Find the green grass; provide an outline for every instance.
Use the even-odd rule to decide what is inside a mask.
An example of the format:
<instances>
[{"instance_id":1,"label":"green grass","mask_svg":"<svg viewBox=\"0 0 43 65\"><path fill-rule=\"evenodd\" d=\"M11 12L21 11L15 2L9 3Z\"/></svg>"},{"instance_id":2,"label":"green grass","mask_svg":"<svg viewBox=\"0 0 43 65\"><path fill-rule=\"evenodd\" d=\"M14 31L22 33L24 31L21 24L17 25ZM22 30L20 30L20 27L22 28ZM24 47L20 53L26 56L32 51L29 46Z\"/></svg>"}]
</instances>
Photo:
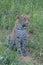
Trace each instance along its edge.
<instances>
[{"instance_id":1,"label":"green grass","mask_svg":"<svg viewBox=\"0 0 43 65\"><path fill-rule=\"evenodd\" d=\"M28 27L28 31L33 31L32 35L29 37L28 42L28 49L32 48L31 49L33 57L35 56L36 57L41 60L43 60L43 0L0 0L0 44L1 42L0 47L0 55L3 55L4 51L6 48L5 49L5 45L7 42L7 37L9 33L10 33L13 28L14 24L15 26L15 21L18 15L23 14L24 13L29 15L30 14L31 14L30 21L30 23ZM30 61L29 64L25 64L28 65L33 65L33 62ZM10 14L5 14L6 12L10 12ZM18 65L16 63L14 64L12 63L11 65ZM14 14L12 14L13 11ZM21 65L20 62L19 65ZM38 65L37 63L36 65ZM1 14L2 13L4 14ZM33 50L34 50L34 51L33 52ZM23 65L23 64L22 63L22 65ZM40 64L39 63L39 65L40 65Z\"/></svg>"}]
</instances>

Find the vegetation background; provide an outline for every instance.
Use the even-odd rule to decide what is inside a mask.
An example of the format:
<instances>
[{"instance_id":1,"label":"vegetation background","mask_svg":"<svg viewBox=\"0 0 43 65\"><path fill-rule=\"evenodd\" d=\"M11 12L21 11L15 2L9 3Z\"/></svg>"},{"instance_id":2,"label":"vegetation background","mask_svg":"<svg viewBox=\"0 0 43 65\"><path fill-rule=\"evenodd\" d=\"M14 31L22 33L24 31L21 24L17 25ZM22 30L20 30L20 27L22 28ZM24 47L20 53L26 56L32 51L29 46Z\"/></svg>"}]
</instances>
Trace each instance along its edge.
<instances>
[{"instance_id":1,"label":"vegetation background","mask_svg":"<svg viewBox=\"0 0 43 65\"><path fill-rule=\"evenodd\" d=\"M18 15L25 13L26 14L31 14L30 21L30 23L28 27L28 31L29 31L33 34L29 37L28 42L28 50L30 50L33 57L37 58L42 64L43 60L43 0L0 0L0 56L5 56L6 58L6 60L4 58L4 62L5 61L8 59L10 58L11 61L11 59L14 61L9 64L6 65L23 65L25 64L19 63L18 59L17 61L18 55L16 59L15 60L16 55L14 51L12 51L8 50L7 47L6 48L7 41L7 36L12 30L15 24L16 19ZM33 62L30 61L28 64L25 65L33 65L34 65ZM36 65L42 65L39 63L37 64ZM0 65L5 65L3 63L1 64ZM7 48L7 53L5 51L6 50ZM12 58L13 56L13 60Z\"/></svg>"}]
</instances>

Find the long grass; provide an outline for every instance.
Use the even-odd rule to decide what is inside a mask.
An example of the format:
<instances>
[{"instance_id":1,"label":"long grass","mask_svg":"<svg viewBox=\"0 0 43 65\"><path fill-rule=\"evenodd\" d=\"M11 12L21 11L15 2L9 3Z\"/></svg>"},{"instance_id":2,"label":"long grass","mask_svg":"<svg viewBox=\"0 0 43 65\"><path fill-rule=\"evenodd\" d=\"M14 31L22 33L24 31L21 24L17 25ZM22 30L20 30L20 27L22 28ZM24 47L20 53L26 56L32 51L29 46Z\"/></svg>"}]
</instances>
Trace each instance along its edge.
<instances>
[{"instance_id":1,"label":"long grass","mask_svg":"<svg viewBox=\"0 0 43 65\"><path fill-rule=\"evenodd\" d=\"M37 58L40 59L41 61L43 61L43 0L0 0L0 43L6 42L7 43L6 41L6 37L13 28L13 27L15 25L15 21L18 15L25 13L25 14L28 14L28 15L31 14L31 17L30 17L30 23L28 27L28 31L33 31L32 35L29 37L29 39L28 39L28 49L30 49L30 47L33 55L33 56L36 56ZM2 48L4 47L4 45L0 45L0 55L3 54L4 50ZM32 65L32 64L27 64L27 65ZM4 32L2 30L4 30ZM7 30L7 32L6 31ZM33 50L35 50L33 51ZM4 41L3 40L4 40ZM1 49L2 49L2 50ZM13 65L13 64L12 65Z\"/></svg>"}]
</instances>

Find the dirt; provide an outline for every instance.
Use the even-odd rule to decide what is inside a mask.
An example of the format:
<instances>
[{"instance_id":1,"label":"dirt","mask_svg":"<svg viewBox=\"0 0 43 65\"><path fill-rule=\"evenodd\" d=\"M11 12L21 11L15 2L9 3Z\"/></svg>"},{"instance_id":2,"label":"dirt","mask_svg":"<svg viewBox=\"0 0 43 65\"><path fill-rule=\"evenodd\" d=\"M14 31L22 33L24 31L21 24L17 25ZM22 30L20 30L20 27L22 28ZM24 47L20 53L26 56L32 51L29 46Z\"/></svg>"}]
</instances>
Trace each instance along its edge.
<instances>
[{"instance_id":1,"label":"dirt","mask_svg":"<svg viewBox=\"0 0 43 65\"><path fill-rule=\"evenodd\" d=\"M37 60L33 58L31 54L30 53L26 56L21 56L20 60L23 62L28 63L26 62L32 61L34 65L35 64L37 63Z\"/></svg>"},{"instance_id":2,"label":"dirt","mask_svg":"<svg viewBox=\"0 0 43 65\"><path fill-rule=\"evenodd\" d=\"M31 58L33 57L28 56L24 57L23 55L21 58L21 61L27 62L33 59Z\"/></svg>"}]
</instances>

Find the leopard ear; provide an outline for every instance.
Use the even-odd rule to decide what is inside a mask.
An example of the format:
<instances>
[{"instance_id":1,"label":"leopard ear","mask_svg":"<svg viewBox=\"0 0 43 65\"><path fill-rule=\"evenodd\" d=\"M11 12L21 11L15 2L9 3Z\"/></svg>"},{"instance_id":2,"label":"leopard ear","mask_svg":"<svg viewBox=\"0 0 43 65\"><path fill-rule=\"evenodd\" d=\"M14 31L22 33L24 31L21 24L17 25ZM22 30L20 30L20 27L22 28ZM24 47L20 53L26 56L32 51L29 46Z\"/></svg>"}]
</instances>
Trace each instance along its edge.
<instances>
[{"instance_id":1,"label":"leopard ear","mask_svg":"<svg viewBox=\"0 0 43 65\"><path fill-rule=\"evenodd\" d=\"M19 19L19 16L16 18Z\"/></svg>"},{"instance_id":2,"label":"leopard ear","mask_svg":"<svg viewBox=\"0 0 43 65\"><path fill-rule=\"evenodd\" d=\"M27 19L29 22L32 15L30 14L28 16L27 14Z\"/></svg>"},{"instance_id":3,"label":"leopard ear","mask_svg":"<svg viewBox=\"0 0 43 65\"><path fill-rule=\"evenodd\" d=\"M17 19L21 20L22 19L22 15L18 15L20 16L17 16Z\"/></svg>"},{"instance_id":4,"label":"leopard ear","mask_svg":"<svg viewBox=\"0 0 43 65\"><path fill-rule=\"evenodd\" d=\"M18 16L17 19L20 19L20 16Z\"/></svg>"}]
</instances>

